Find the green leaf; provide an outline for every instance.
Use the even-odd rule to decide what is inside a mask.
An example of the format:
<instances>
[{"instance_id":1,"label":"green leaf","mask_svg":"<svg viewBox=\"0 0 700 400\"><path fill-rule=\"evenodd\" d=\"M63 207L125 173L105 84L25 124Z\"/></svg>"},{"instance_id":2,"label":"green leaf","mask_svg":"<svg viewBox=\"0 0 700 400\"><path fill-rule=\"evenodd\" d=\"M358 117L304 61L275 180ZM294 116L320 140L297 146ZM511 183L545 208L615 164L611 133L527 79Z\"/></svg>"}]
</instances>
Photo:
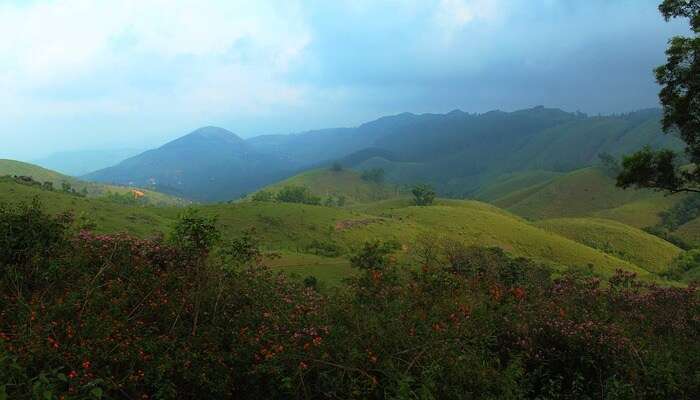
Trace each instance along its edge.
<instances>
[{"instance_id":1,"label":"green leaf","mask_svg":"<svg viewBox=\"0 0 700 400\"><path fill-rule=\"evenodd\" d=\"M101 399L103 394L103 390L97 386L90 391L90 394L94 397L98 399Z\"/></svg>"},{"instance_id":2,"label":"green leaf","mask_svg":"<svg viewBox=\"0 0 700 400\"><path fill-rule=\"evenodd\" d=\"M0 400L7 400L8 398L6 387L8 385L3 385L1 386L0 387Z\"/></svg>"}]
</instances>

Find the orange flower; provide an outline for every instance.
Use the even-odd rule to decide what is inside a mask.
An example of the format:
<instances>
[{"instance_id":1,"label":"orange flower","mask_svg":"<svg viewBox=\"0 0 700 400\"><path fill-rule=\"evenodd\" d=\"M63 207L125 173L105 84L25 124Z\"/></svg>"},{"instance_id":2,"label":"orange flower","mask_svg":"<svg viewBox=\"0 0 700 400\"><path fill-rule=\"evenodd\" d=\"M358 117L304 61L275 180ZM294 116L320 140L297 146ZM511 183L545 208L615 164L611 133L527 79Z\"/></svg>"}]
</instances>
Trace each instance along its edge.
<instances>
[{"instance_id":1,"label":"orange flower","mask_svg":"<svg viewBox=\"0 0 700 400\"><path fill-rule=\"evenodd\" d=\"M519 287L517 287L512 290L513 295L517 300L521 300L524 299L526 293L524 289Z\"/></svg>"}]
</instances>

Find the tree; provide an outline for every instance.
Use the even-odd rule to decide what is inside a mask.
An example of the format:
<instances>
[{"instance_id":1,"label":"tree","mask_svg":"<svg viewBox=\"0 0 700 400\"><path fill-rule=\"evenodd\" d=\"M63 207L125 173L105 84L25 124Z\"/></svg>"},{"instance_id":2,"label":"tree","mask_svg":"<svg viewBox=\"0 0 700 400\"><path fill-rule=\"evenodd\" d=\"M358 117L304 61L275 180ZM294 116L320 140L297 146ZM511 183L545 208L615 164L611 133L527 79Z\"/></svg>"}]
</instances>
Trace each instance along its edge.
<instances>
[{"instance_id":1,"label":"tree","mask_svg":"<svg viewBox=\"0 0 700 400\"><path fill-rule=\"evenodd\" d=\"M374 270L376 271L385 269L391 262L390 255L400 248L400 244L393 242L382 242L377 240L365 242L362 248L354 255L350 258L351 266L363 270Z\"/></svg>"},{"instance_id":2,"label":"tree","mask_svg":"<svg viewBox=\"0 0 700 400\"><path fill-rule=\"evenodd\" d=\"M271 192L266 190L260 190L252 195L251 199L252 201L263 202L268 202L273 201L275 195Z\"/></svg>"},{"instance_id":3,"label":"tree","mask_svg":"<svg viewBox=\"0 0 700 400\"><path fill-rule=\"evenodd\" d=\"M414 201L416 205L421 206L427 206L433 204L436 194L434 190L430 186L423 184L419 184L414 187L411 191L414 197Z\"/></svg>"},{"instance_id":4,"label":"tree","mask_svg":"<svg viewBox=\"0 0 700 400\"><path fill-rule=\"evenodd\" d=\"M361 177L363 180L380 184L384 182L385 174L384 169L380 168L372 168L362 172Z\"/></svg>"},{"instance_id":5,"label":"tree","mask_svg":"<svg viewBox=\"0 0 700 400\"><path fill-rule=\"evenodd\" d=\"M200 260L206 257L215 243L219 240L220 234L216 226L216 217L203 217L194 209L188 207L179 217L171 236L171 242L176 245L188 255Z\"/></svg>"},{"instance_id":6,"label":"tree","mask_svg":"<svg viewBox=\"0 0 700 400\"><path fill-rule=\"evenodd\" d=\"M673 18L689 18L694 37L673 37L666 52L667 62L655 70L656 80L662 87L659 96L663 109L662 127L665 133L676 133L686 143L685 158L670 150L653 150L647 147L625 158L622 163L622 171L617 178L617 185L624 188L632 187L649 188L675 193L680 192L700 192L700 123L700 0L664 0L658 8L667 21Z\"/></svg>"},{"instance_id":7,"label":"tree","mask_svg":"<svg viewBox=\"0 0 700 400\"><path fill-rule=\"evenodd\" d=\"M338 161L335 161L331 166L330 170L334 172L339 172L343 170L343 168L342 164Z\"/></svg>"},{"instance_id":8,"label":"tree","mask_svg":"<svg viewBox=\"0 0 700 400\"><path fill-rule=\"evenodd\" d=\"M321 200L319 196L315 196L311 193L309 189L303 186L285 186L277 193L276 198L277 202L294 203L298 203L314 205L321 205Z\"/></svg>"}]
</instances>

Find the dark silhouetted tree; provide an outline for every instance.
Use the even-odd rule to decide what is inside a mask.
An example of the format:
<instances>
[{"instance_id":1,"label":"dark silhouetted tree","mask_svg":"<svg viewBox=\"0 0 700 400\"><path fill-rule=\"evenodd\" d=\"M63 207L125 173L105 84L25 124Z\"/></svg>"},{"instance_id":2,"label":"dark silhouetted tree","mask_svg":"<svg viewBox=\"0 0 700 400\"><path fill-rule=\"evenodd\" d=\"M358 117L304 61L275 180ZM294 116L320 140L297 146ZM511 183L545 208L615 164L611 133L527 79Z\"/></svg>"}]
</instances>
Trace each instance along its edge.
<instances>
[{"instance_id":1,"label":"dark silhouetted tree","mask_svg":"<svg viewBox=\"0 0 700 400\"><path fill-rule=\"evenodd\" d=\"M426 206L431 205L434 201L436 194L434 190L430 186L423 184L419 184L414 187L411 191L414 197L414 201L416 205L421 206Z\"/></svg>"},{"instance_id":2,"label":"dark silhouetted tree","mask_svg":"<svg viewBox=\"0 0 700 400\"><path fill-rule=\"evenodd\" d=\"M632 187L649 188L675 193L680 192L700 192L700 111L700 0L665 0L658 8L666 20L674 18L688 18L694 35L690 37L675 36L671 39L666 53L667 58L666 63L655 70L656 80L662 87L659 96L663 109L662 125L664 132L677 134L686 143L685 158L670 150L653 150L647 147L625 158L622 163L622 171L617 178L617 185L624 188Z\"/></svg>"}]
</instances>

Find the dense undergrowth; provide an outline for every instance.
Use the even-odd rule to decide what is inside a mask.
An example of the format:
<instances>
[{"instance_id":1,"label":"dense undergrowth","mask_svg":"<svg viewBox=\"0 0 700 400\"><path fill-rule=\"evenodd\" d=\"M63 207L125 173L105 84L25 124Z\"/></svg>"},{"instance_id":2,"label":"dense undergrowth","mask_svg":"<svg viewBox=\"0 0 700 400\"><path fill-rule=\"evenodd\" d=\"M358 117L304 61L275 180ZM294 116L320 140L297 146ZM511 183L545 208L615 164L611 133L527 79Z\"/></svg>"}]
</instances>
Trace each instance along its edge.
<instances>
[{"instance_id":1,"label":"dense undergrowth","mask_svg":"<svg viewBox=\"0 0 700 400\"><path fill-rule=\"evenodd\" d=\"M553 277L547 269L527 260L511 258L501 250L466 246L456 241L438 241L426 236L416 242L411 269L398 264L392 253L397 247L391 243L369 242L350 259L360 273L338 289L318 289L313 279L297 280L267 269L253 233L234 238L219 238L213 220L189 213L182 217L169 238L140 239L125 235L99 235L77 228L70 215L50 216L37 203L0 207L0 399L56 398L195 399L212 398L543 399L692 399L700 393L700 298L695 287L669 288L638 282L632 274L620 272L606 283L582 272Z\"/></svg>"}]
</instances>

